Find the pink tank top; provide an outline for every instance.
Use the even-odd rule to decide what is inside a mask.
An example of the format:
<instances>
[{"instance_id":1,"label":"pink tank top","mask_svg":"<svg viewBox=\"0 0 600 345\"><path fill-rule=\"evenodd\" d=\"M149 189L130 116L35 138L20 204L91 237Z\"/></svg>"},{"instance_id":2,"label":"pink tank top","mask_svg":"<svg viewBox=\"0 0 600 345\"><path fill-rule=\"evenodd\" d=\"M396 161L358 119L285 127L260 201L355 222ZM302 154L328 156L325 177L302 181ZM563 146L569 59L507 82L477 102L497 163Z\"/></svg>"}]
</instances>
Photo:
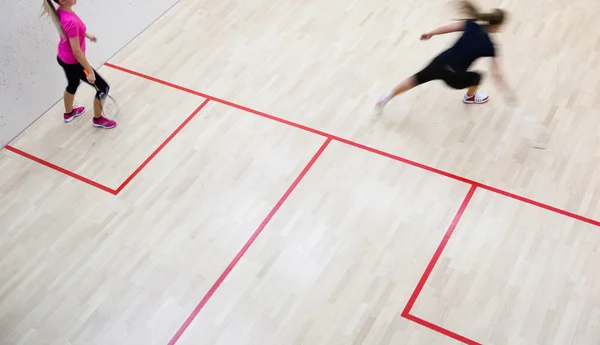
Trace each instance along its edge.
<instances>
[{"instance_id":1,"label":"pink tank top","mask_svg":"<svg viewBox=\"0 0 600 345\"><path fill-rule=\"evenodd\" d=\"M77 64L78 62L70 45L69 39L72 38L78 37L81 50L85 55L86 49L86 40L85 36L86 32L86 27L84 23L75 13L64 11L59 7L57 11L61 25L67 36L66 38L61 35L59 44L58 45L58 58L67 64Z\"/></svg>"}]
</instances>

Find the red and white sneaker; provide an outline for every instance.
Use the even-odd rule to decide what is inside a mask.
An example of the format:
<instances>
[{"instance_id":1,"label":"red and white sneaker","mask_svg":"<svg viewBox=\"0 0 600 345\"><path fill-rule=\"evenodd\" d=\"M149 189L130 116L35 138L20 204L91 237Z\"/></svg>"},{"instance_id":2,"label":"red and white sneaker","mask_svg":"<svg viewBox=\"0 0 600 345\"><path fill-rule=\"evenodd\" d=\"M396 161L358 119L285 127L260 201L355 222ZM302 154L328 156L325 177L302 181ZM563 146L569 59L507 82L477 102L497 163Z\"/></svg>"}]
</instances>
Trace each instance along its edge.
<instances>
[{"instance_id":1,"label":"red and white sneaker","mask_svg":"<svg viewBox=\"0 0 600 345\"><path fill-rule=\"evenodd\" d=\"M93 126L98 128L102 128L109 129L113 128L116 126L116 122L112 120L107 119L102 116L99 118L93 118Z\"/></svg>"},{"instance_id":2,"label":"red and white sneaker","mask_svg":"<svg viewBox=\"0 0 600 345\"><path fill-rule=\"evenodd\" d=\"M485 103L489 100L489 96L478 92L476 92L476 94L472 96L469 96L465 93L463 100L464 103L469 104L480 104Z\"/></svg>"},{"instance_id":3,"label":"red and white sneaker","mask_svg":"<svg viewBox=\"0 0 600 345\"><path fill-rule=\"evenodd\" d=\"M73 109L71 113L69 114L64 113L64 120L67 124L68 123L74 120L75 118L80 116L85 113L85 107L73 107Z\"/></svg>"}]
</instances>

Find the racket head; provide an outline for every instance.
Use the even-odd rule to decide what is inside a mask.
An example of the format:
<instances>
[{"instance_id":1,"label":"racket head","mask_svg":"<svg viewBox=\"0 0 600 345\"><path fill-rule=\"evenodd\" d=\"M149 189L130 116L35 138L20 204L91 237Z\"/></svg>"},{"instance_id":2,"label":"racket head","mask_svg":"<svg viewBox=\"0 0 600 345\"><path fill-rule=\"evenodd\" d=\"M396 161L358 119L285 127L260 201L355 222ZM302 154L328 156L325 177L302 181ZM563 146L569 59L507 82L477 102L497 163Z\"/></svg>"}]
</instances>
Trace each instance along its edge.
<instances>
[{"instance_id":1,"label":"racket head","mask_svg":"<svg viewBox=\"0 0 600 345\"><path fill-rule=\"evenodd\" d=\"M104 95L103 100L102 98L101 104L103 116L107 118L108 119L113 120L118 116L120 109L118 104L114 99L114 98L108 95Z\"/></svg>"}]
</instances>

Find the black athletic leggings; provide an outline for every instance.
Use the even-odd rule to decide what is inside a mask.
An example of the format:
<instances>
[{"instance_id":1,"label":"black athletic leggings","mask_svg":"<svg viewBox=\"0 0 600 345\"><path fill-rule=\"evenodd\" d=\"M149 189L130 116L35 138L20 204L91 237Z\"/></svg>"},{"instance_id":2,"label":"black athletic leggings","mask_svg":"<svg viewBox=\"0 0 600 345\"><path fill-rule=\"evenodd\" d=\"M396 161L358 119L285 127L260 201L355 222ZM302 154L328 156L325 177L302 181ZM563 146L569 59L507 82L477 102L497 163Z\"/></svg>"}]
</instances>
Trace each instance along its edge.
<instances>
[{"instance_id":1,"label":"black athletic leggings","mask_svg":"<svg viewBox=\"0 0 600 345\"><path fill-rule=\"evenodd\" d=\"M449 86L455 89L464 89L473 86L478 86L482 79L482 75L479 73L470 71L462 72L455 72L446 64L438 56L426 67L415 75L417 86L434 80L442 80Z\"/></svg>"},{"instance_id":2,"label":"black athletic leggings","mask_svg":"<svg viewBox=\"0 0 600 345\"><path fill-rule=\"evenodd\" d=\"M65 63L57 57L57 60L60 66L64 69L68 84L66 91L71 94L75 94L82 80L87 83L93 86L93 85L89 83L86 76L84 72L84 68L80 63L74 64L67 64ZM95 82L96 86L106 94L108 94L110 87L102 77L94 70L96 80ZM98 90L96 93L96 97L100 100L100 93Z\"/></svg>"}]
</instances>

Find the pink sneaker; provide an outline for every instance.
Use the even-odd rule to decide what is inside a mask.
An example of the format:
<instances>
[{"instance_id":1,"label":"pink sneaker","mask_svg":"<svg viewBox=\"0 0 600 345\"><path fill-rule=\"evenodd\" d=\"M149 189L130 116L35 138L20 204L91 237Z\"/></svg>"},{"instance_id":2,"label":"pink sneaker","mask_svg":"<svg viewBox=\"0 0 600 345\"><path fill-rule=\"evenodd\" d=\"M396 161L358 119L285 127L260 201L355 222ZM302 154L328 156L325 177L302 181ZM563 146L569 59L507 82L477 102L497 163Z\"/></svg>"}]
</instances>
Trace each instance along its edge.
<instances>
[{"instance_id":1,"label":"pink sneaker","mask_svg":"<svg viewBox=\"0 0 600 345\"><path fill-rule=\"evenodd\" d=\"M85 111L86 110L85 107L73 107L73 109L71 113L69 114L64 113L64 120L67 124L68 123L72 121L77 117L81 116Z\"/></svg>"},{"instance_id":2,"label":"pink sneaker","mask_svg":"<svg viewBox=\"0 0 600 345\"><path fill-rule=\"evenodd\" d=\"M102 128L109 129L113 128L116 126L116 122L111 120L108 120L102 116L99 118L93 118L93 126L98 128Z\"/></svg>"}]
</instances>

